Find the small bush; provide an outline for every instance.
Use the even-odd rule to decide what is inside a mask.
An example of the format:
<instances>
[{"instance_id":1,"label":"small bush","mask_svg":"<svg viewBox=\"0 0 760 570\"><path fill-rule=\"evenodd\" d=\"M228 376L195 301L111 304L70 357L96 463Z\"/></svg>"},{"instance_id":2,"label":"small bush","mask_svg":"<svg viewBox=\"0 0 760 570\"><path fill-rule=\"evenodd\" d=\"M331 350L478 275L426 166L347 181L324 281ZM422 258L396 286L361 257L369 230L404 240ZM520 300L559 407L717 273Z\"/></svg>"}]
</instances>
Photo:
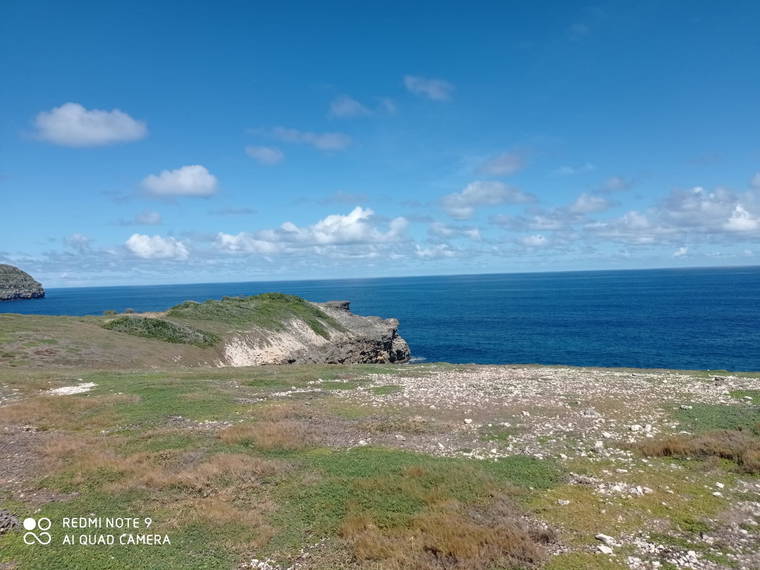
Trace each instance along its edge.
<instances>
[{"instance_id":1,"label":"small bush","mask_svg":"<svg viewBox=\"0 0 760 570\"><path fill-rule=\"evenodd\" d=\"M118 313L114 310L106 310L102 313L106 316L112 316L117 314Z\"/></svg>"},{"instance_id":2,"label":"small bush","mask_svg":"<svg viewBox=\"0 0 760 570\"><path fill-rule=\"evenodd\" d=\"M190 344L202 347L209 347L219 342L219 337L211 333L183 325L179 325L160 319L140 317L128 317L124 316L108 321L102 326L106 329L142 337L180 344Z\"/></svg>"}]
</instances>

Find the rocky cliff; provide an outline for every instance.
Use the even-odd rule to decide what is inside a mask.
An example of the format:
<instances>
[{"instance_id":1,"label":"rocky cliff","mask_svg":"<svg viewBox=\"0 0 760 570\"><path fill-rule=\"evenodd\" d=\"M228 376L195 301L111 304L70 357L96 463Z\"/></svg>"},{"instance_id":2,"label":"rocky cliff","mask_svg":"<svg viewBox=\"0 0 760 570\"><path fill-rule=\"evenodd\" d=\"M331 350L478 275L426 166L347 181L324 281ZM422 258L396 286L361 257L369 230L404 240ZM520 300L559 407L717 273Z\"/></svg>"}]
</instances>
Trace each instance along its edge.
<instances>
[{"instance_id":1,"label":"rocky cliff","mask_svg":"<svg viewBox=\"0 0 760 570\"><path fill-rule=\"evenodd\" d=\"M405 362L410 359L410 350L405 340L398 335L398 320L369 316L360 316L351 314L348 301L334 301L323 303L312 303L299 297L274 293L247 297L226 297L220 300L211 300L200 303L189 301L176 306L163 313L140 315L124 315L108 320L102 326L112 331L170 343L190 345L217 353L214 362L219 366L245 366L269 364L348 363L382 363Z\"/></svg>"},{"instance_id":2,"label":"rocky cliff","mask_svg":"<svg viewBox=\"0 0 760 570\"><path fill-rule=\"evenodd\" d=\"M39 298L44 297L45 292L41 284L32 278L29 274L11 265L0 264L0 301L6 300Z\"/></svg>"},{"instance_id":3,"label":"rocky cliff","mask_svg":"<svg viewBox=\"0 0 760 570\"><path fill-rule=\"evenodd\" d=\"M407 343L397 332L399 324L396 319L385 319L374 316L360 316L350 313L348 301L333 301L324 303L309 303L328 317L325 323L326 334L321 334L302 319L292 318L280 331L264 331L256 327L227 337L224 342L222 365L235 366L294 363L298 364L317 363L339 364L346 363L382 363L405 362L410 359L410 351Z\"/></svg>"}]
</instances>

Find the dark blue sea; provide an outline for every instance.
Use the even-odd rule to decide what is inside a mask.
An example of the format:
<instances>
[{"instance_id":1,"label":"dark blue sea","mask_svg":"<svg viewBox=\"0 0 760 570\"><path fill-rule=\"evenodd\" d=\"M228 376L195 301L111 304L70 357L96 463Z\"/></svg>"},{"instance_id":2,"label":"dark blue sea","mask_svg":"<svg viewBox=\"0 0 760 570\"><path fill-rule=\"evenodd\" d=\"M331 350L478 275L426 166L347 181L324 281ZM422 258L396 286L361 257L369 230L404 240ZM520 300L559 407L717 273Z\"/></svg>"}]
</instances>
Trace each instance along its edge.
<instances>
[{"instance_id":1,"label":"dark blue sea","mask_svg":"<svg viewBox=\"0 0 760 570\"><path fill-rule=\"evenodd\" d=\"M132 308L138 311L162 310L188 299L200 301L224 296L249 295L272 291L295 294L314 301L348 299L355 313L399 318L401 334L409 341L413 355L420 360L462 363L533 363L590 366L760 371L760 267L682 269L476 275L334 280L72 288L48 289L46 299L1 303L1 312L65 315L102 314L104 310Z\"/></svg>"}]
</instances>

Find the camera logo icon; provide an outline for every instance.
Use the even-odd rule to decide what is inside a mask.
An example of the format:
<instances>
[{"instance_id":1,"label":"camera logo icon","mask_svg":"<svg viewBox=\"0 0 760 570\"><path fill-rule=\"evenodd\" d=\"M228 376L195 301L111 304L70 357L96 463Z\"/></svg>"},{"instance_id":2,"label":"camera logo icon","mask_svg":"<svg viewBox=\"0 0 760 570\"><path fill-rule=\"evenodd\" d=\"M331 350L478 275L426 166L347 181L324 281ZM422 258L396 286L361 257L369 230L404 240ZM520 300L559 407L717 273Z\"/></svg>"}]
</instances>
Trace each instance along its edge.
<instances>
[{"instance_id":1,"label":"camera logo icon","mask_svg":"<svg viewBox=\"0 0 760 570\"><path fill-rule=\"evenodd\" d=\"M28 531L24 534L23 539L24 543L28 545L32 545L36 543L43 545L49 545L52 539L51 533L47 532L51 528L52 524L50 519L45 517L37 519L30 517L24 519L23 524L24 529ZM35 530L39 532L31 532Z\"/></svg>"}]
</instances>

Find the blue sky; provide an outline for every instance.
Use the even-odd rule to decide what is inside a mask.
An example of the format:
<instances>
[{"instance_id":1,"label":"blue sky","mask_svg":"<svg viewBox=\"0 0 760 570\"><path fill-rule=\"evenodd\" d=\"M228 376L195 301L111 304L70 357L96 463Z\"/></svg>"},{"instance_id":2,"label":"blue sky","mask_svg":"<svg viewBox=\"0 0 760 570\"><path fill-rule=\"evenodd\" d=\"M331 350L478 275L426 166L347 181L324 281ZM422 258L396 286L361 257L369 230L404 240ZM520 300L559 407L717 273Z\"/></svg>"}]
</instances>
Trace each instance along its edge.
<instances>
[{"instance_id":1,"label":"blue sky","mask_svg":"<svg viewBox=\"0 0 760 570\"><path fill-rule=\"evenodd\" d=\"M0 6L0 69L4 85L0 110L0 261L19 265L49 286L225 281L712 265L760 264L760 6L755 2L454 2L312 3L197 2L71 3L10 0Z\"/></svg>"}]
</instances>

